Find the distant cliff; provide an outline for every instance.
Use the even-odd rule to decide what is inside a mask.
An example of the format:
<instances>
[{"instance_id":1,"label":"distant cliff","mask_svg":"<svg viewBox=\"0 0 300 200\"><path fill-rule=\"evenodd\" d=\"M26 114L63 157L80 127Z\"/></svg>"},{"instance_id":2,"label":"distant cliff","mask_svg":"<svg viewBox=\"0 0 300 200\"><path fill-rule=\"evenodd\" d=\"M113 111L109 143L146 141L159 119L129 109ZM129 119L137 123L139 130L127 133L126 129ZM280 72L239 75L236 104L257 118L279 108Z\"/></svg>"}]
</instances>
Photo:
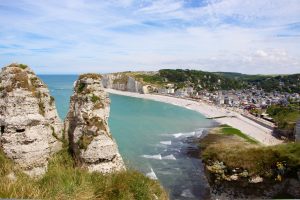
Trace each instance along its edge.
<instances>
[{"instance_id":1,"label":"distant cliff","mask_svg":"<svg viewBox=\"0 0 300 200\"><path fill-rule=\"evenodd\" d=\"M243 82L238 82L233 79L227 78L213 73L193 70L172 70L164 69L157 72L124 72L108 74L104 75L103 79L103 83L104 87L119 90L135 92L144 93L153 92L157 92L161 89L170 88L170 83L175 90L183 88L192 87L196 91L205 89L209 90L230 89L234 89L243 88Z\"/></svg>"},{"instance_id":2,"label":"distant cliff","mask_svg":"<svg viewBox=\"0 0 300 200\"><path fill-rule=\"evenodd\" d=\"M256 88L265 90L266 92L275 91L293 93L300 93L300 74L284 75L278 75L274 76L268 75L247 75L238 73L222 72L207 72L198 70L168 69L162 69L156 72L123 72L107 74L103 76L103 83L104 87L119 90L144 93L149 85L153 88L149 90L156 91L160 88L168 88L168 84L174 85L174 90L191 87L195 91L207 90L212 91L221 90L242 89L256 87Z\"/></svg>"},{"instance_id":3,"label":"distant cliff","mask_svg":"<svg viewBox=\"0 0 300 200\"><path fill-rule=\"evenodd\" d=\"M143 84L135 79L134 76L128 73L113 73L111 74L107 74L103 75L102 80L103 85L105 88L109 88L118 90L134 92L139 93L143 93Z\"/></svg>"}]
</instances>

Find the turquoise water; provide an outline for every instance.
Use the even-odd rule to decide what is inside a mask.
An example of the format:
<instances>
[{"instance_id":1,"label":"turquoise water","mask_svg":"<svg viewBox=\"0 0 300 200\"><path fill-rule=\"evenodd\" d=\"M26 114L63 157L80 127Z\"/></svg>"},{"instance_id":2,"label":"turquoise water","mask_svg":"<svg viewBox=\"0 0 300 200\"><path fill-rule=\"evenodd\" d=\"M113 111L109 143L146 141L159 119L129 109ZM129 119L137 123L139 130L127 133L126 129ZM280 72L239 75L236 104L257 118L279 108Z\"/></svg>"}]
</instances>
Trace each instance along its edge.
<instances>
[{"instance_id":1,"label":"turquoise water","mask_svg":"<svg viewBox=\"0 0 300 200\"><path fill-rule=\"evenodd\" d=\"M209 190L203 171L201 160L192 155L197 151L197 147L193 142L194 138L201 135L205 129L212 126L212 121L207 119L202 115L196 112L169 104L153 101L111 94L111 109L109 123L112 133L118 144L120 152L128 167L136 169L153 178L157 177L167 190L169 190L171 199L204 199L208 198ZM65 117L68 110L69 98L72 93L73 82L76 80L77 76L73 75L65 75L61 76L53 75L42 75L41 77L48 86L51 93L55 98L58 111L61 118Z\"/></svg>"}]
</instances>

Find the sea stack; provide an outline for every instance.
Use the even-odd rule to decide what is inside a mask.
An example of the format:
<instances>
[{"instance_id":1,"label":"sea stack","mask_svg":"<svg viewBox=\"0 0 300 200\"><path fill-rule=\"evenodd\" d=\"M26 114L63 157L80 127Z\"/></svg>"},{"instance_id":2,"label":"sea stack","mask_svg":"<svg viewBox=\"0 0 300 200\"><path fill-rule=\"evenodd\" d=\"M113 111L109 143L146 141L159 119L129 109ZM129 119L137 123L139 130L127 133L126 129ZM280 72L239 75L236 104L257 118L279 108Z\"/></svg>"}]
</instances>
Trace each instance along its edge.
<instances>
[{"instance_id":1,"label":"sea stack","mask_svg":"<svg viewBox=\"0 0 300 200\"><path fill-rule=\"evenodd\" d=\"M58 116L55 104L54 99L50 94L47 87L34 73L28 66L21 64L12 64L0 70L0 148L8 158L12 159L16 163L17 163L24 172L31 176L38 176L42 175L46 172L49 157L54 153L60 150L62 146L61 140L62 136L63 124Z\"/></svg>"},{"instance_id":2,"label":"sea stack","mask_svg":"<svg viewBox=\"0 0 300 200\"><path fill-rule=\"evenodd\" d=\"M117 145L110 133L108 125L108 120L110 108L110 102L108 94L104 90L101 79L101 75L97 74L82 74L74 84L74 92L71 98L69 111L65 123L65 129L69 139L70 148L76 163L80 167L86 168L91 172L95 172L108 173L116 171L124 170L125 168L122 158L119 153Z\"/></svg>"}]
</instances>

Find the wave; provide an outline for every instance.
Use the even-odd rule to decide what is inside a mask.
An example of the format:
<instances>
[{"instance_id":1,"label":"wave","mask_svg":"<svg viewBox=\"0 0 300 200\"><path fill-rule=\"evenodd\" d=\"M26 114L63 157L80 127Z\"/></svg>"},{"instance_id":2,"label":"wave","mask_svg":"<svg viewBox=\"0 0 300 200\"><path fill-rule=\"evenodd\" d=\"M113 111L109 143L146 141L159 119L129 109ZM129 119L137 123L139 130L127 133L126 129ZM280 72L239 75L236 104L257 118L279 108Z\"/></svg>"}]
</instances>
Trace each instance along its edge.
<instances>
[{"instance_id":1,"label":"wave","mask_svg":"<svg viewBox=\"0 0 300 200\"><path fill-rule=\"evenodd\" d=\"M142 157L150 159L161 160L176 160L175 156L172 154L164 156L161 156L161 154L156 154L154 155L142 155Z\"/></svg>"},{"instance_id":2,"label":"wave","mask_svg":"<svg viewBox=\"0 0 300 200\"><path fill-rule=\"evenodd\" d=\"M161 154L157 154L155 155L142 155L142 157L151 159L162 160L162 158Z\"/></svg>"},{"instance_id":3,"label":"wave","mask_svg":"<svg viewBox=\"0 0 300 200\"><path fill-rule=\"evenodd\" d=\"M176 138L184 137L188 137L195 136L195 132L189 132L187 133L176 133L172 135Z\"/></svg>"},{"instance_id":4,"label":"wave","mask_svg":"<svg viewBox=\"0 0 300 200\"><path fill-rule=\"evenodd\" d=\"M169 145L173 144L172 143L171 141L160 141L160 144Z\"/></svg>"},{"instance_id":5,"label":"wave","mask_svg":"<svg viewBox=\"0 0 300 200\"><path fill-rule=\"evenodd\" d=\"M169 160L176 160L175 156L172 154L162 157L162 159Z\"/></svg>"},{"instance_id":6,"label":"wave","mask_svg":"<svg viewBox=\"0 0 300 200\"><path fill-rule=\"evenodd\" d=\"M207 131L203 131L206 129L197 129L195 132L196 137L200 139L204 138L207 134Z\"/></svg>"},{"instance_id":7,"label":"wave","mask_svg":"<svg viewBox=\"0 0 300 200\"><path fill-rule=\"evenodd\" d=\"M195 197L189 189L187 189L183 190L183 192L181 194L182 197L190 198L194 198Z\"/></svg>"},{"instance_id":8,"label":"wave","mask_svg":"<svg viewBox=\"0 0 300 200\"><path fill-rule=\"evenodd\" d=\"M151 179L155 180L159 180L158 179L155 173L151 167L151 171L148 173L146 173L146 176Z\"/></svg>"}]
</instances>

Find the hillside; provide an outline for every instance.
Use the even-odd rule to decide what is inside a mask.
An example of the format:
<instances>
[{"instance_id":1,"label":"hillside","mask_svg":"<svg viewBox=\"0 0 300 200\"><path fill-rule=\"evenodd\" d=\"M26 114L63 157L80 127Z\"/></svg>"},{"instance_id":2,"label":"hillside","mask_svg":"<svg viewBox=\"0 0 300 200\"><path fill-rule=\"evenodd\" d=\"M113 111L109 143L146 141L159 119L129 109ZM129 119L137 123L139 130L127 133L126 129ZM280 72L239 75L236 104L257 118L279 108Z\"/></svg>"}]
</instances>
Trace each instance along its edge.
<instances>
[{"instance_id":1,"label":"hillside","mask_svg":"<svg viewBox=\"0 0 300 200\"><path fill-rule=\"evenodd\" d=\"M262 89L268 92L275 90L278 91L282 92L295 93L300 93L300 74L282 75L250 75L238 73L230 72L215 72L215 74L222 76L239 81L245 82L250 86L255 86L259 89Z\"/></svg>"},{"instance_id":2,"label":"hillside","mask_svg":"<svg viewBox=\"0 0 300 200\"><path fill-rule=\"evenodd\" d=\"M212 91L218 90L240 89L246 86L244 82L238 81L228 77L216 74L209 72L200 71L196 70L170 69L163 69L158 71L158 73L146 74L134 74L134 77L138 80L147 83L162 86L166 85L170 83L174 84L176 89L179 89L185 87L193 87L197 92L204 89Z\"/></svg>"},{"instance_id":3,"label":"hillside","mask_svg":"<svg viewBox=\"0 0 300 200\"><path fill-rule=\"evenodd\" d=\"M207 72L198 70L178 69L162 69L157 72L129 72L113 73L115 74L121 75L120 78L114 80L114 83L123 83L127 81L127 77L132 77L136 80L143 84L151 84L156 86L165 87L169 84L174 84L176 90L185 87L193 87L193 89L197 91L204 90L214 91L219 90L242 89L254 87L265 90L266 92L275 91L293 93L300 93L300 74L284 75L250 75L238 73L230 72Z\"/></svg>"}]
</instances>

